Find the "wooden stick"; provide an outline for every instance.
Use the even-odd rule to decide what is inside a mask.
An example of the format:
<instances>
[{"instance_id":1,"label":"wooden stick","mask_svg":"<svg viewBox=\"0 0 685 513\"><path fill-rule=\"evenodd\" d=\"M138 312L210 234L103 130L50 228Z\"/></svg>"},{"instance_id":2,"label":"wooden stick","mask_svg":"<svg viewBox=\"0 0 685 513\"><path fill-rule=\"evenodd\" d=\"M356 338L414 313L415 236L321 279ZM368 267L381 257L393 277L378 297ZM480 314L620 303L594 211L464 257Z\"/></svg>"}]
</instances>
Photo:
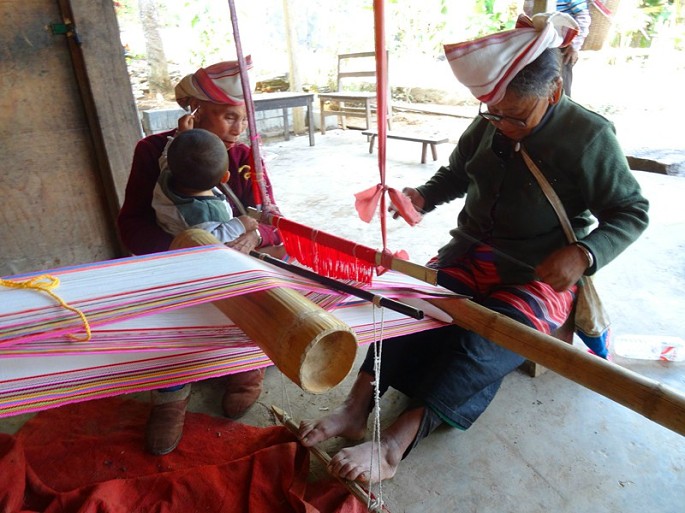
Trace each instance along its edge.
<instances>
[{"instance_id":1,"label":"wooden stick","mask_svg":"<svg viewBox=\"0 0 685 513\"><path fill-rule=\"evenodd\" d=\"M420 320L424 318L424 314L422 310L400 302L345 283L340 281L325 277L304 268L290 264L284 261L256 251L250 251L250 255L261 260L278 267L321 284L331 289L355 296L370 302L377 306L384 307L411 317L415 319Z\"/></svg>"},{"instance_id":2,"label":"wooden stick","mask_svg":"<svg viewBox=\"0 0 685 513\"><path fill-rule=\"evenodd\" d=\"M229 8L236 50L237 58L239 65L240 75L243 97L245 101L246 111L250 135L253 160L255 181L261 197L260 207L270 210L271 204L263 175L262 161L260 152L259 137L256 126L255 111L252 99L252 87L249 82L249 77L247 72L245 59L243 54L236 9L234 0L228 0Z\"/></svg>"},{"instance_id":3,"label":"wooden stick","mask_svg":"<svg viewBox=\"0 0 685 513\"><path fill-rule=\"evenodd\" d=\"M376 499L369 493L358 483L354 481L347 480L331 474L334 477L340 482L358 499L365 505L369 507L369 511L373 513L382 513L387 510L382 504L378 504ZM273 404L271 407L274 414L281 423L299 439L299 429L287 412ZM318 447L306 447L327 469L331 459L327 453Z\"/></svg>"}]
</instances>

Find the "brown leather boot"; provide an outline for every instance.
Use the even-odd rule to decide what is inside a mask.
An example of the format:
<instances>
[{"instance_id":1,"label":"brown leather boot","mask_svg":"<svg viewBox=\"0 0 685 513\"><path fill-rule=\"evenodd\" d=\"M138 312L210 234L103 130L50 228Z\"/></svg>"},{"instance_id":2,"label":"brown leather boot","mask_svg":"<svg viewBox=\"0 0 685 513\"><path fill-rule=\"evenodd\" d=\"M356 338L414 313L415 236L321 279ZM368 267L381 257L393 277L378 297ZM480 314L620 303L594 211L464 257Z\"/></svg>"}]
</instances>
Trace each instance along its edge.
<instances>
[{"instance_id":1,"label":"brown leather boot","mask_svg":"<svg viewBox=\"0 0 685 513\"><path fill-rule=\"evenodd\" d=\"M186 410L190 397L190 385L186 385L183 389L175 392L152 391L153 404L146 427L145 440L146 451L154 455L164 455L173 451L178 445L182 436Z\"/></svg>"},{"instance_id":2,"label":"brown leather boot","mask_svg":"<svg viewBox=\"0 0 685 513\"><path fill-rule=\"evenodd\" d=\"M261 393L265 370L265 368L233 374L228 376L224 396L223 394L222 405L224 415L232 419L236 419L244 415L247 410L255 403Z\"/></svg>"}]
</instances>

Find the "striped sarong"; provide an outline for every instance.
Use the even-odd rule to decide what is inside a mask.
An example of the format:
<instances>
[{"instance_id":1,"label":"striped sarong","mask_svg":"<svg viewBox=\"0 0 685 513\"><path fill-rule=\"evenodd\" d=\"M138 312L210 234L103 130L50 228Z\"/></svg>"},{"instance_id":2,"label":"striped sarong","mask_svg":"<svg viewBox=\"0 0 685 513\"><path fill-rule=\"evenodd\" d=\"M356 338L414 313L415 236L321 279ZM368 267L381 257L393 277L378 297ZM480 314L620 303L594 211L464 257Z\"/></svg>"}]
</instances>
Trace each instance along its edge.
<instances>
[{"instance_id":1,"label":"striped sarong","mask_svg":"<svg viewBox=\"0 0 685 513\"><path fill-rule=\"evenodd\" d=\"M483 245L477 245L472 249L471 253L450 267L439 269L448 277L444 285L454 292L470 296L474 302L490 307L496 305L507 306L521 313L535 329L545 334L549 334L559 328L570 315L573 305L575 289L558 292L546 283L539 281L533 281L523 284L503 284L495 265L495 256L490 247ZM437 259L433 258L427 265L434 268Z\"/></svg>"}]
</instances>

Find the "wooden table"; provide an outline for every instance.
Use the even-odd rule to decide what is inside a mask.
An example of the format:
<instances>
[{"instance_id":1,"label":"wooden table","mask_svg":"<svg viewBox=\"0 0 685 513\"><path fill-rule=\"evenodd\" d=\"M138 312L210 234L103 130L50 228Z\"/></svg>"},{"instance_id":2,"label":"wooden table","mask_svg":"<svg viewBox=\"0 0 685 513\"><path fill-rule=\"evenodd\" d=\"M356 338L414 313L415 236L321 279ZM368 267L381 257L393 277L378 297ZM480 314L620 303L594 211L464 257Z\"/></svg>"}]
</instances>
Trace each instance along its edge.
<instances>
[{"instance_id":1,"label":"wooden table","mask_svg":"<svg viewBox=\"0 0 685 513\"><path fill-rule=\"evenodd\" d=\"M254 94L252 98L254 105L256 111L262 111L283 109L284 134L285 140L289 140L289 128L288 109L295 107L307 107L307 118L310 146L315 146L314 129L315 131L313 109L312 105L314 93L286 92L276 92L274 93L268 93Z\"/></svg>"}]
</instances>

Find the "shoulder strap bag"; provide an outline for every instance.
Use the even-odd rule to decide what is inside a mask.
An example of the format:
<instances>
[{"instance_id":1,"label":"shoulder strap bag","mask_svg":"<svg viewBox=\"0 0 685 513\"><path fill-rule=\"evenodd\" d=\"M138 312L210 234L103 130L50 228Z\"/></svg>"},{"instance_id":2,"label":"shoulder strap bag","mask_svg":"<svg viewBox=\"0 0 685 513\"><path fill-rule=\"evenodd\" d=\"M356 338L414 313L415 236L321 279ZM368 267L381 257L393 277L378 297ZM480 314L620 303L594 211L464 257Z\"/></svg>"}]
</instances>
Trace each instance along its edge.
<instances>
[{"instance_id":1,"label":"shoulder strap bag","mask_svg":"<svg viewBox=\"0 0 685 513\"><path fill-rule=\"evenodd\" d=\"M603 306L591 277L583 275L578 285L574 318L576 330L586 344L596 353L601 355L588 340L602 338L602 347L605 346L605 337L610 325L609 317ZM527 166L539 184L545 195L559 217L560 223L570 244L576 243L577 239L565 210L557 194L524 148L520 145L520 152Z\"/></svg>"}]
</instances>

